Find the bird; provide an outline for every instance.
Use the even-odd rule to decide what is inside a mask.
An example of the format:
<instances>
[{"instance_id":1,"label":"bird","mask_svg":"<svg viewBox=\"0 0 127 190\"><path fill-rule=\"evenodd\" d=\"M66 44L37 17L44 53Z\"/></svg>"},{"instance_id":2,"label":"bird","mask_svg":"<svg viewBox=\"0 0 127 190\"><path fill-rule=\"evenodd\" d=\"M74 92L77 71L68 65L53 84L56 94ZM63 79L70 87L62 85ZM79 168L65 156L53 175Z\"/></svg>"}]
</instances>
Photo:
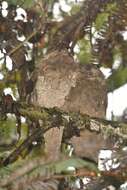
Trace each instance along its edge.
<instances>
[{"instance_id":1,"label":"bird","mask_svg":"<svg viewBox=\"0 0 127 190\"><path fill-rule=\"evenodd\" d=\"M92 117L97 117L104 118L106 109L107 101L107 93L106 82L103 75L99 69L95 66L91 64L86 65L82 65L74 60L73 56L70 55L68 51L64 50L59 51L55 50L50 52L42 59L40 61L37 65L33 73L31 79L34 87L31 94L30 103L36 106L48 108L58 108L66 112L78 112L82 114L86 114ZM58 128L57 126L54 128L52 128L45 133L45 148L48 159L55 160L59 159L60 155L61 144L62 138L64 131L63 127Z\"/></svg>"},{"instance_id":2,"label":"bird","mask_svg":"<svg viewBox=\"0 0 127 190\"><path fill-rule=\"evenodd\" d=\"M61 51L55 51L51 52L44 58L41 61L37 66L33 75L33 79L36 80L35 86L32 94L31 101L32 103L42 107L51 108L56 107L64 111L69 112L69 111L78 112L82 114L86 114L95 117L103 118L105 117L107 102L107 87L106 82L103 75L99 69L95 65L89 64L81 64L75 61L73 57L65 50Z\"/></svg>"}]
</instances>

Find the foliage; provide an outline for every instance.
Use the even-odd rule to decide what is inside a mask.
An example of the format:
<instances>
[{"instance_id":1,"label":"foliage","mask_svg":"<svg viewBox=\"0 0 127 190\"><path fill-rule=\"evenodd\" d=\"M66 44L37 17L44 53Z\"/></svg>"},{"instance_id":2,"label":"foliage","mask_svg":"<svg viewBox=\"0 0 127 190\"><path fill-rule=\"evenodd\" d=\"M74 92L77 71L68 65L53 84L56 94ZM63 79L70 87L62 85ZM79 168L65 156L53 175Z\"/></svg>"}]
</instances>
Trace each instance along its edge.
<instances>
[{"instance_id":1,"label":"foliage","mask_svg":"<svg viewBox=\"0 0 127 190\"><path fill-rule=\"evenodd\" d=\"M5 121L0 121L0 145L2 146L3 144L3 147L6 143L6 147L8 144L8 147L10 143L18 138L16 134L17 134L16 129L16 121L13 119L8 119Z\"/></svg>"},{"instance_id":2,"label":"foliage","mask_svg":"<svg viewBox=\"0 0 127 190\"><path fill-rule=\"evenodd\" d=\"M7 0L7 1L9 4L18 5L24 8L30 8L34 6L35 2L34 0Z\"/></svg>"},{"instance_id":3,"label":"foliage","mask_svg":"<svg viewBox=\"0 0 127 190\"><path fill-rule=\"evenodd\" d=\"M88 65L97 64L98 68L103 67L110 68L112 74L107 80L108 90L113 91L118 88L127 83L127 42L124 35L127 27L127 4L126 0L94 0L85 0L82 3L77 1L72 2L68 0L64 1L56 0L21 0L7 0L7 6L3 7L3 1L0 1L0 75L2 79L0 79L0 189L21 189L20 185L22 184L22 189L27 189L31 183L32 180L39 183L48 180L56 179L57 185L63 183L62 179L69 182L67 187L72 189L70 180L65 177L74 177L74 181L88 175L91 180L91 185L95 180L101 188L101 181L104 181L105 188L107 184L105 177L114 177L120 186L125 180L127 176L126 172L126 159L127 155L122 146L126 145L127 136L126 133L126 125L121 125L104 120L99 119L77 113L66 113L56 108L51 109L38 107L30 104L31 96L33 92L39 71L38 67L49 52L68 52L69 61L72 57L82 64ZM117 143L120 149L115 156L120 162L117 172L111 171L108 173L98 171L97 166L97 154L102 146L110 148L112 144L116 147ZM67 144L67 149L70 145L70 141L74 145L78 142L83 151L75 146L74 153L76 156L65 155L66 150L59 154L60 160L56 160L55 148L60 149L62 143ZM63 2L72 8L68 13L63 11L59 4ZM53 128L57 135L49 140L50 134L46 139L45 134ZM55 145L47 155L45 148L50 140L52 145ZM9 87L11 91L11 96L5 95L5 89ZM84 147L84 141L88 146L88 152L91 151L87 156L83 154L87 152ZM17 18L17 8L23 8L19 18ZM59 144L53 144L53 140L61 137ZM75 170L69 173L67 168L72 165ZM12 60L12 68L8 68L8 59ZM59 17L56 16L55 8L59 9ZM90 148L96 140L96 148ZM7 15L3 15L3 10L7 11ZM26 119L22 123L21 115ZM79 51L74 51L77 46ZM80 173L81 168L84 174ZM60 127L64 127L63 132ZM114 157L112 157L112 162L114 161ZM118 60L119 64L115 65Z\"/></svg>"},{"instance_id":4,"label":"foliage","mask_svg":"<svg viewBox=\"0 0 127 190\"><path fill-rule=\"evenodd\" d=\"M92 58L91 51L91 47L89 39L87 39L87 36L85 39L78 42L79 48L80 48L80 52L78 53L77 54L78 59L79 59L82 64L86 64L91 63L91 56Z\"/></svg>"},{"instance_id":5,"label":"foliage","mask_svg":"<svg viewBox=\"0 0 127 190\"><path fill-rule=\"evenodd\" d=\"M126 78L127 74L127 68L122 66L121 66L116 70L114 70L112 74L109 78L108 80L109 86L109 90L112 91L115 89L119 88L120 87L125 84L126 84L127 80L127 76Z\"/></svg>"}]
</instances>

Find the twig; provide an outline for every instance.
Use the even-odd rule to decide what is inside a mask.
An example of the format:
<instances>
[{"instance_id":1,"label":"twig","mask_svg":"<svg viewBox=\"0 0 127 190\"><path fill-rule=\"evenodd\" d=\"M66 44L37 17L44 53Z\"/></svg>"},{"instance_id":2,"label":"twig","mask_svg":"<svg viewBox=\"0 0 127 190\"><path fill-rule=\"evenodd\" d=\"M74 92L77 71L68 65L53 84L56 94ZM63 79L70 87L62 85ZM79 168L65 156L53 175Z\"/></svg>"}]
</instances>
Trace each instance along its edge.
<instances>
[{"instance_id":1,"label":"twig","mask_svg":"<svg viewBox=\"0 0 127 190\"><path fill-rule=\"evenodd\" d=\"M66 125L67 121L64 117L65 115L71 118L72 118L73 122L75 122L75 117L77 117L77 120L80 121L81 121L82 125L77 127L80 129L87 129L91 131L92 132L96 132L101 133L107 137L111 135L116 137L124 140L127 141L127 131L126 124L121 123L121 124L117 122L108 121L103 119L103 120L97 118L93 118L87 115L83 115L79 113L68 112L68 113L57 109L57 111L63 118L63 124L61 125ZM21 108L20 111L21 115L26 116L32 119L39 120L39 119L43 120L47 120L52 118L53 117L53 110L54 108L49 109L41 108L41 111L39 111L34 107L35 108L31 110L29 109L25 109ZM114 126L114 122L115 124L115 129ZM52 114L50 114L51 112ZM117 123L117 127L116 125Z\"/></svg>"},{"instance_id":2,"label":"twig","mask_svg":"<svg viewBox=\"0 0 127 190\"><path fill-rule=\"evenodd\" d=\"M11 55L21 48L24 44L24 43L29 41L32 37L36 35L38 31L37 30L33 32L23 41L23 42L18 45L8 53L9 57Z\"/></svg>"}]
</instances>

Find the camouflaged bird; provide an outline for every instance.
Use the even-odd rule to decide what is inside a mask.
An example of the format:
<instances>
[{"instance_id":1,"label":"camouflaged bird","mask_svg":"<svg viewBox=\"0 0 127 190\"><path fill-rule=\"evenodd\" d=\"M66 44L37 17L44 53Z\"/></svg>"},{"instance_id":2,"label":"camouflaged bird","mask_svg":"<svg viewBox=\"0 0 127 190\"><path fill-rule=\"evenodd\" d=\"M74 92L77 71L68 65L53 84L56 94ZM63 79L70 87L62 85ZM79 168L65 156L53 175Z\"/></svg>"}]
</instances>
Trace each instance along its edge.
<instances>
[{"instance_id":1,"label":"camouflaged bird","mask_svg":"<svg viewBox=\"0 0 127 190\"><path fill-rule=\"evenodd\" d=\"M100 70L96 66L90 65L81 65L75 62L72 56L70 56L68 52L64 50L62 51L57 51L57 50L47 54L46 57L41 60L34 72L31 80L35 83L33 92L31 96L31 100L32 104L43 107L50 108L56 107L64 111L69 112L67 111L79 112L83 114L87 114L91 116L104 118L105 116L107 97L106 83ZM53 128L46 132L45 137L45 145L48 158L51 158L51 160L57 160L59 157L63 131L63 127L58 128Z\"/></svg>"},{"instance_id":2,"label":"camouflaged bird","mask_svg":"<svg viewBox=\"0 0 127 190\"><path fill-rule=\"evenodd\" d=\"M98 117L105 117L105 113L107 102L107 96L106 83L102 73L96 66L88 64L89 65L82 65L74 61L73 57L69 55L67 51L55 51L48 54L41 62L37 67L33 75L34 81L36 77L36 82L31 101L33 104L49 108L57 107L65 111L70 111L79 112L83 114L87 114L91 116Z\"/></svg>"}]
</instances>

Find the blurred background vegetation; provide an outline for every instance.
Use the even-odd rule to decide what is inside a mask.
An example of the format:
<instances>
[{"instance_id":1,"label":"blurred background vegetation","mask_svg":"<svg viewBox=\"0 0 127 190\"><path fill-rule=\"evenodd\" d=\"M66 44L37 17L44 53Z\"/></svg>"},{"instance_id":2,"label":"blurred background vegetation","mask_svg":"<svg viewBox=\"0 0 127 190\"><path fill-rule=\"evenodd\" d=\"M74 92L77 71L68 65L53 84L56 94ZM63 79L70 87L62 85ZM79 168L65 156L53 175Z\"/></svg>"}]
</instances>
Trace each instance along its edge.
<instances>
[{"instance_id":1,"label":"blurred background vegetation","mask_svg":"<svg viewBox=\"0 0 127 190\"><path fill-rule=\"evenodd\" d=\"M40 58L44 57L48 50L49 45L55 35L57 30L62 26L63 22L65 22L65 34L67 33L68 27L66 30L66 22L71 17L78 13L87 0L12 0L1 1L0 2L0 100L2 105L3 94L10 94L16 102L25 101L26 90L27 88L29 93L29 86L32 85L28 82L35 68L35 65L38 64ZM106 6L99 10L95 19L82 29L76 37L75 43L70 42L68 49L73 56L75 60L83 64L95 64L100 70L106 69L110 70L108 76L104 73L108 88L108 92L113 92L127 83L127 0L115 0L106 4ZM9 147L14 145L18 140L18 135L16 130L17 118L12 114L7 114L7 121L3 120L3 116L1 113L0 130L0 145L5 147L8 152ZM22 137L19 144L27 137L27 124L25 118L21 118L22 125ZM121 117L116 117L112 114L112 119L127 122L126 109ZM80 165L80 160L71 160L67 161L67 166L70 165L70 161L75 166ZM59 168L59 163L58 166L58 173L65 169ZM11 100L6 100L8 107ZM3 150L1 147L1 154L3 157ZM81 162L81 166L85 165L85 162Z\"/></svg>"}]
</instances>

